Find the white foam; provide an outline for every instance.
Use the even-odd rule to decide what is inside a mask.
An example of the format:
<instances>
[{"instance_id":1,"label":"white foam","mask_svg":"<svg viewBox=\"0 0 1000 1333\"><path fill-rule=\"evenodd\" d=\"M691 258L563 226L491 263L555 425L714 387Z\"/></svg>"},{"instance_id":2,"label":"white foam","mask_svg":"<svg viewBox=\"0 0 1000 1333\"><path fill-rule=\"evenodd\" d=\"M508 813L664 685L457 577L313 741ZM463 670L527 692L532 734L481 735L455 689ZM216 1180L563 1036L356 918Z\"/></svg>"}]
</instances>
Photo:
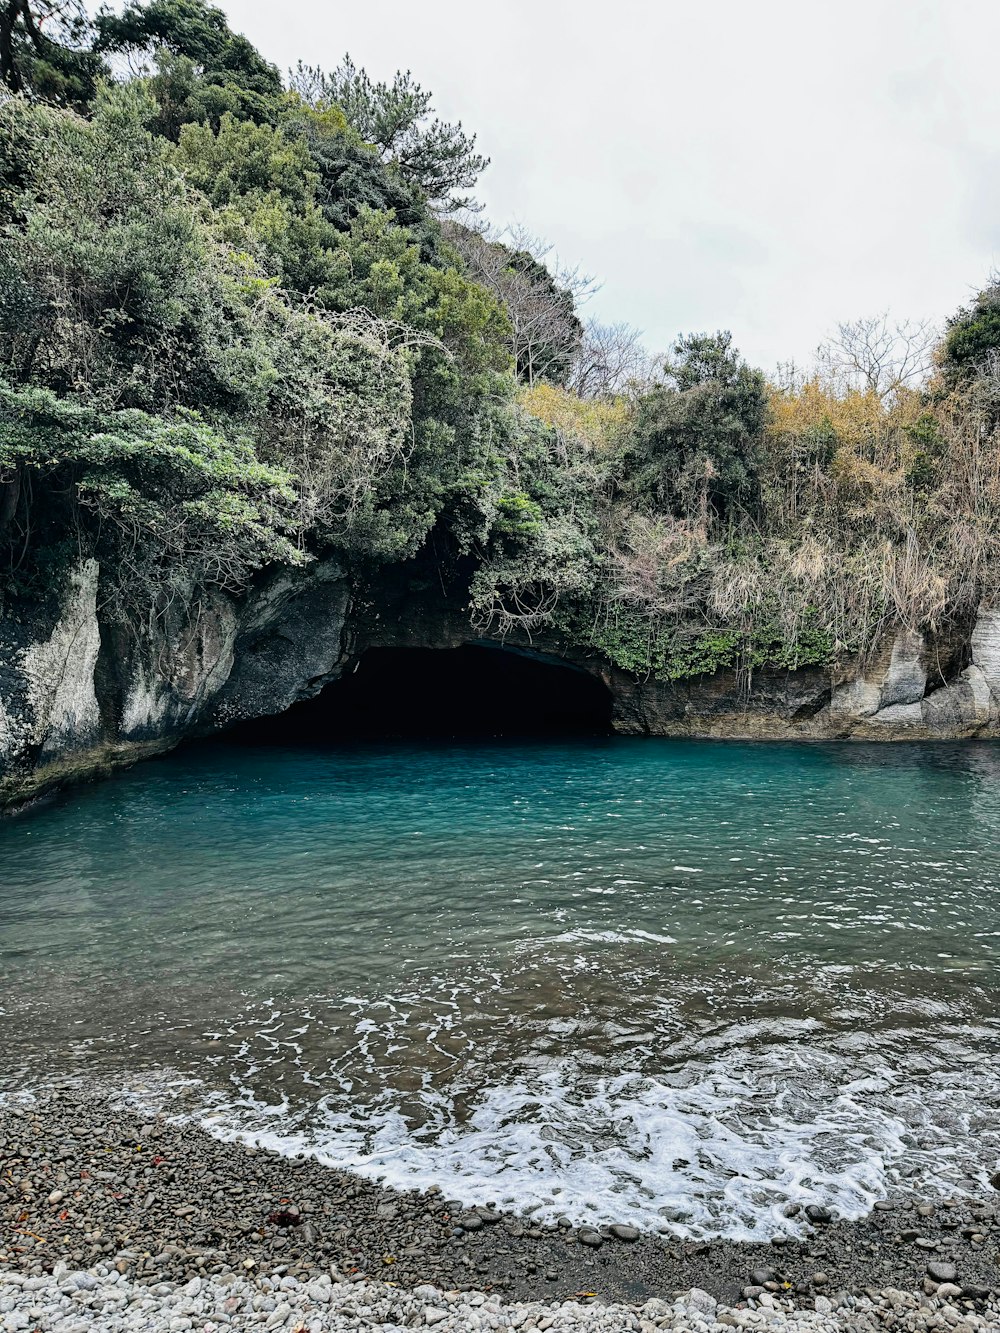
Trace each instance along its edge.
<instances>
[{"instance_id":1,"label":"white foam","mask_svg":"<svg viewBox=\"0 0 1000 1333\"><path fill-rule=\"evenodd\" d=\"M787 1068L787 1050L773 1059L759 1053L738 1071L703 1061L668 1079L624 1075L585 1081L569 1060L549 1064L486 1087L462 1117L444 1092L427 1087L420 1093L424 1123L414 1124L388 1094L363 1112L329 1096L311 1107L267 1106L248 1092L205 1126L215 1135L243 1139L285 1154L303 1153L401 1189L439 1188L466 1206L493 1201L549 1221L565 1214L575 1222L624 1222L685 1237L724 1236L759 1240L798 1229L782 1212L787 1203L822 1202L844 1217L857 1217L916 1172L921 1193L953 1193L960 1178L978 1175L1000 1145L963 1140L935 1121L934 1093L904 1087L888 1072L831 1085L832 1059L801 1056L796 1070ZM953 1111L954 1090L943 1088L940 1093Z\"/></svg>"}]
</instances>

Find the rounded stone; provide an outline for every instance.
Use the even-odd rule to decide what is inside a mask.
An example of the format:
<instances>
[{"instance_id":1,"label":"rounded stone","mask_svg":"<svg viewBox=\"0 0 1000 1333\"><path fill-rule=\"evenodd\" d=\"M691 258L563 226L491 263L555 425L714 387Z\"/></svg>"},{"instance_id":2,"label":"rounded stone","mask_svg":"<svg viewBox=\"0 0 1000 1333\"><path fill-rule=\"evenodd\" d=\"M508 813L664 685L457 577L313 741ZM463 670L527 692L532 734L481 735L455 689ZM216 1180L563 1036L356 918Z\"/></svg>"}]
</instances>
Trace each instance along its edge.
<instances>
[{"instance_id":1,"label":"rounded stone","mask_svg":"<svg viewBox=\"0 0 1000 1333\"><path fill-rule=\"evenodd\" d=\"M946 1261L931 1261L927 1267L928 1275L938 1283L953 1283L957 1276L957 1269L954 1264Z\"/></svg>"}]
</instances>

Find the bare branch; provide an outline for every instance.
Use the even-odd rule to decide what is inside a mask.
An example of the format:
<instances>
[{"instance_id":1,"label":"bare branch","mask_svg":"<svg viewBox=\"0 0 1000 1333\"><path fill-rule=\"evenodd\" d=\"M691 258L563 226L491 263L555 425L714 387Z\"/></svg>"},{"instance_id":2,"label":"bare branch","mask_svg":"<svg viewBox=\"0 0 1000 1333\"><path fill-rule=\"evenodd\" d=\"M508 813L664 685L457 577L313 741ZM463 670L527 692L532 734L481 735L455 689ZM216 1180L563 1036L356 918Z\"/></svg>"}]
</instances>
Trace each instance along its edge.
<instances>
[{"instance_id":1,"label":"bare branch","mask_svg":"<svg viewBox=\"0 0 1000 1333\"><path fill-rule=\"evenodd\" d=\"M647 385L653 377L656 362L643 345L640 331L625 323L603 324L596 320L589 320L586 326L567 385L583 398L611 397L635 386Z\"/></svg>"},{"instance_id":2,"label":"bare branch","mask_svg":"<svg viewBox=\"0 0 1000 1333\"><path fill-rule=\"evenodd\" d=\"M565 381L584 332L575 308L598 289L594 278L578 269L546 263L552 248L521 226L498 232L486 225L452 225L445 230L450 242L459 252L474 280L487 289L506 310L511 324L511 351L520 378L530 386L541 380Z\"/></svg>"},{"instance_id":3,"label":"bare branch","mask_svg":"<svg viewBox=\"0 0 1000 1333\"><path fill-rule=\"evenodd\" d=\"M838 392L854 390L875 393L884 403L896 397L902 389L917 388L926 380L932 367L932 354L939 337L938 329L928 320L893 320L887 311L875 316L841 324L817 349L816 359L820 377Z\"/></svg>"}]
</instances>

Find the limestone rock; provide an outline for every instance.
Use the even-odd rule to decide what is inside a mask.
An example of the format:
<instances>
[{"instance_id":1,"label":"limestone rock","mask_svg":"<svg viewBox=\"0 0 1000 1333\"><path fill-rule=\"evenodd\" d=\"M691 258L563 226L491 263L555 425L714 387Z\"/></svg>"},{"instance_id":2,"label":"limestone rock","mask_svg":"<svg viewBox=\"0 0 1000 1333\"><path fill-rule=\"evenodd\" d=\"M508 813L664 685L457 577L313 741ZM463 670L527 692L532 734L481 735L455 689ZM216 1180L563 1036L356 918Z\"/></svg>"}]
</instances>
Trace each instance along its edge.
<instances>
[{"instance_id":1,"label":"limestone rock","mask_svg":"<svg viewBox=\"0 0 1000 1333\"><path fill-rule=\"evenodd\" d=\"M833 693L830 704L830 712L834 717L841 716L852 718L868 717L876 713L881 705L881 689L879 684L861 679L857 679L838 686Z\"/></svg>"},{"instance_id":2,"label":"limestone rock","mask_svg":"<svg viewBox=\"0 0 1000 1333\"><path fill-rule=\"evenodd\" d=\"M1000 700L1000 610L984 610L979 613L970 641L972 664L979 669L993 696Z\"/></svg>"},{"instance_id":3,"label":"limestone rock","mask_svg":"<svg viewBox=\"0 0 1000 1333\"><path fill-rule=\"evenodd\" d=\"M31 645L23 655L22 672L28 684L29 705L34 713L33 740L45 758L62 754L68 750L84 748L93 742L100 729L100 714L94 679L100 644L100 630L97 613L99 566L95 560L86 560L72 571L62 615L47 640Z\"/></svg>"},{"instance_id":4,"label":"limestone rock","mask_svg":"<svg viewBox=\"0 0 1000 1333\"><path fill-rule=\"evenodd\" d=\"M871 718L872 724L894 729L904 729L923 726L924 719L922 706L920 702L902 704L896 704L881 708Z\"/></svg>"},{"instance_id":5,"label":"limestone rock","mask_svg":"<svg viewBox=\"0 0 1000 1333\"><path fill-rule=\"evenodd\" d=\"M971 734L989 723L993 711L990 690L981 670L974 665L966 668L956 682L935 691L926 698L921 706L924 723L931 733L942 736L961 736Z\"/></svg>"},{"instance_id":6,"label":"limestone rock","mask_svg":"<svg viewBox=\"0 0 1000 1333\"><path fill-rule=\"evenodd\" d=\"M924 697L927 681L927 671L924 662L925 645L922 635L912 630L902 630L894 637L888 669L881 683L880 692L880 709L894 706L916 704Z\"/></svg>"}]
</instances>

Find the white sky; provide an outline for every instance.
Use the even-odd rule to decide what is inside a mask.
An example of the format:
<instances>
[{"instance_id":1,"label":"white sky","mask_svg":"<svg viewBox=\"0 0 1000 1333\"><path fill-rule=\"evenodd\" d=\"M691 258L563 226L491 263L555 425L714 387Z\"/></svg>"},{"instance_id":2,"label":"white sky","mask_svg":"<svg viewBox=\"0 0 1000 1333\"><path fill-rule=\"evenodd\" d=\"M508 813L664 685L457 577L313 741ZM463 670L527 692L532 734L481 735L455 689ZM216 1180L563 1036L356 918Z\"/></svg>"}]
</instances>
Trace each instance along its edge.
<instances>
[{"instance_id":1,"label":"white sky","mask_svg":"<svg viewBox=\"0 0 1000 1333\"><path fill-rule=\"evenodd\" d=\"M581 264L604 281L587 312L640 326L650 349L665 348L679 332L730 328L746 357L768 369L791 356L802 362L836 321L877 313L942 319L983 285L1000 258L1000 5L991 0L665 0L659 4L629 0L492 0L488 6L464 0L382 0L345 4L324 0L220 0L232 23L284 70L300 58L332 69L346 51L376 79L406 67L435 95L437 112L478 134L478 147L493 160L477 191L493 221L522 221L553 242L561 261Z\"/></svg>"}]
</instances>

